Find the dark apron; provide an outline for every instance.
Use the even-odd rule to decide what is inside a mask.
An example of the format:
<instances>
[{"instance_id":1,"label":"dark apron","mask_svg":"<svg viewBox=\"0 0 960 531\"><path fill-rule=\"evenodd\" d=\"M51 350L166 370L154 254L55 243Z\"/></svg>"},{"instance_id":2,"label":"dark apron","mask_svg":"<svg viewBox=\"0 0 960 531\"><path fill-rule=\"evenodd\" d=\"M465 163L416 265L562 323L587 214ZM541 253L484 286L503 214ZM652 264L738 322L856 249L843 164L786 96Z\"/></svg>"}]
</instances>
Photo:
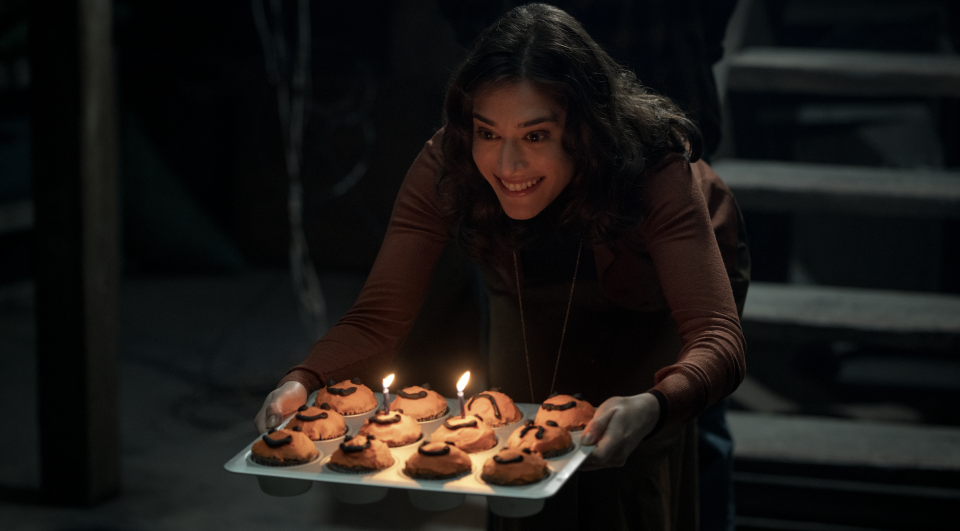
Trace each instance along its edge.
<instances>
[{"instance_id":1,"label":"dark apron","mask_svg":"<svg viewBox=\"0 0 960 531\"><path fill-rule=\"evenodd\" d=\"M521 253L519 270L534 395L531 399L512 256L507 252L497 260L498 267L483 267L490 305L489 381L518 402L540 403L549 395L551 381L557 366L555 391L564 394L580 393L596 407L611 396L631 396L652 388L654 375L660 368L675 362L682 344L668 309L651 312L632 311L611 303L604 295L598 282L593 251L584 247L559 364L557 357L577 251L576 242L546 255L542 249ZM490 529L503 530L524 529L697 530L697 454L695 421L663 428L657 435L641 443L623 467L576 473L555 496L548 499L541 514L516 520L491 515Z\"/></svg>"}]
</instances>

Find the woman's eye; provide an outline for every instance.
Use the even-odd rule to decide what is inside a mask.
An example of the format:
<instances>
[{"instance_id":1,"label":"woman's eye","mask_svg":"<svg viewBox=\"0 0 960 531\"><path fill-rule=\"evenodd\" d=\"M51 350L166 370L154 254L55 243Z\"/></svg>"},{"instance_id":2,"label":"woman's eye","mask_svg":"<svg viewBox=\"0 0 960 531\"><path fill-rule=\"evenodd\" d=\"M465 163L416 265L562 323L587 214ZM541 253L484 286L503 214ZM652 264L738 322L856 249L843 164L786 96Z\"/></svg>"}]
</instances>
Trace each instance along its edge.
<instances>
[{"instance_id":1,"label":"woman's eye","mask_svg":"<svg viewBox=\"0 0 960 531\"><path fill-rule=\"evenodd\" d=\"M527 135L528 140L535 143L543 141L547 136L541 132L532 132Z\"/></svg>"},{"instance_id":2,"label":"woman's eye","mask_svg":"<svg viewBox=\"0 0 960 531\"><path fill-rule=\"evenodd\" d=\"M494 135L490 131L482 130L477 130L476 134L480 139L485 140L489 140L493 139Z\"/></svg>"}]
</instances>

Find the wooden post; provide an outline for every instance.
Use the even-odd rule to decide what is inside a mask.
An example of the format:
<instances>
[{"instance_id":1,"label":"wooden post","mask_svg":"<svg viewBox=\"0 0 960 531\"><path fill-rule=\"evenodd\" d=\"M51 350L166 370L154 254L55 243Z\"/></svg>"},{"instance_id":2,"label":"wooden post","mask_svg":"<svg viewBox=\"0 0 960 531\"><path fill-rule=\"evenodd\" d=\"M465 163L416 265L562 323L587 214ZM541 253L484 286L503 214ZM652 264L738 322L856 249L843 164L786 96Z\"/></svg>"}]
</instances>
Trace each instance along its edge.
<instances>
[{"instance_id":1,"label":"wooden post","mask_svg":"<svg viewBox=\"0 0 960 531\"><path fill-rule=\"evenodd\" d=\"M112 38L112 4L110 0L80 0L51 4L43 2L30 2L31 109L33 188L35 207L35 250L33 267L36 293L41 481L44 499L56 503L87 506L115 495L119 487L119 455L117 409L117 323L118 261L116 132L114 110Z\"/></svg>"}]
</instances>

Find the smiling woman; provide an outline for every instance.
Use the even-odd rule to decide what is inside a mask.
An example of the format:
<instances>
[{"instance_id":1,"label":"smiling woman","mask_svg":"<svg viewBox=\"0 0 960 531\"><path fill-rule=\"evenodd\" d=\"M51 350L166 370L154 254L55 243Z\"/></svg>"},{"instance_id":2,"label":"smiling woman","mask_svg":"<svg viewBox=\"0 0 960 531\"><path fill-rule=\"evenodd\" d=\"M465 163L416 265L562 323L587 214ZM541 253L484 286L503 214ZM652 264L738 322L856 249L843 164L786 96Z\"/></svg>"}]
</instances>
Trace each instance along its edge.
<instances>
[{"instance_id":1,"label":"smiling woman","mask_svg":"<svg viewBox=\"0 0 960 531\"><path fill-rule=\"evenodd\" d=\"M616 64L568 14L553 7L534 4L513 9L481 34L452 78L444 105L445 126L426 145L404 179L379 256L353 309L313 347L305 362L292 369L266 400L255 421L259 430L269 427L329 378L344 379L394 355L402 344L428 289L438 257L448 241L458 243L481 268L490 302L489 383L516 401L540 403L553 393L580 393L587 402L600 405L584 429L581 444L597 444L578 474L547 502L542 513L525 520L492 516L491 529L697 529L696 415L737 388L744 375L744 343L736 309L746 290L738 210L731 194L708 165L700 160L701 134L670 100L647 91L630 73Z\"/></svg>"},{"instance_id":2,"label":"smiling woman","mask_svg":"<svg viewBox=\"0 0 960 531\"><path fill-rule=\"evenodd\" d=\"M562 140L566 118L566 110L544 95L529 80L515 83L505 83L492 86L477 98L474 108L475 137L472 150L473 159L479 171L494 190L505 213L512 219L525 220L536 216L555 200L571 180L574 170L572 157L563 149Z\"/></svg>"}]
</instances>

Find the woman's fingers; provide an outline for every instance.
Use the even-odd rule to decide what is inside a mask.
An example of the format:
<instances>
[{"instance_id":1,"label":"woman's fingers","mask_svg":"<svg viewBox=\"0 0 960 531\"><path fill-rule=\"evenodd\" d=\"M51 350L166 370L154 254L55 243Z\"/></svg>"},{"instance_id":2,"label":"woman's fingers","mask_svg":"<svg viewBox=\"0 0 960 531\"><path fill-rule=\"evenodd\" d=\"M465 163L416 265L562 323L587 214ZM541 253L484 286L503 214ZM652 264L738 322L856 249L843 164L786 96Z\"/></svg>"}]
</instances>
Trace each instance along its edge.
<instances>
[{"instance_id":1,"label":"woman's fingers","mask_svg":"<svg viewBox=\"0 0 960 531\"><path fill-rule=\"evenodd\" d=\"M581 443L585 445L596 444L594 450L581 466L582 471L618 466L622 466L643 438L653 429L659 417L659 404L653 395L645 394L628 397L612 397L598 407L594 418L585 428Z\"/></svg>"},{"instance_id":2,"label":"woman's fingers","mask_svg":"<svg viewBox=\"0 0 960 531\"><path fill-rule=\"evenodd\" d=\"M584 429L581 440L581 444L589 446L595 444L602 438L615 411L614 408L605 407L608 402L604 402L595 413L593 418Z\"/></svg>"},{"instance_id":3,"label":"woman's fingers","mask_svg":"<svg viewBox=\"0 0 960 531\"><path fill-rule=\"evenodd\" d=\"M600 405L591 421L584 430L584 434L580 444L596 446L581 467L582 470L591 470L610 466L609 462L611 455L616 449L622 438L619 428L619 411L613 398Z\"/></svg>"},{"instance_id":4,"label":"woman's fingers","mask_svg":"<svg viewBox=\"0 0 960 531\"><path fill-rule=\"evenodd\" d=\"M262 433L279 425L285 415L290 413L305 403L308 394L305 387L297 382L287 382L282 386L268 394L260 410L255 417L254 422L257 433Z\"/></svg>"}]
</instances>

